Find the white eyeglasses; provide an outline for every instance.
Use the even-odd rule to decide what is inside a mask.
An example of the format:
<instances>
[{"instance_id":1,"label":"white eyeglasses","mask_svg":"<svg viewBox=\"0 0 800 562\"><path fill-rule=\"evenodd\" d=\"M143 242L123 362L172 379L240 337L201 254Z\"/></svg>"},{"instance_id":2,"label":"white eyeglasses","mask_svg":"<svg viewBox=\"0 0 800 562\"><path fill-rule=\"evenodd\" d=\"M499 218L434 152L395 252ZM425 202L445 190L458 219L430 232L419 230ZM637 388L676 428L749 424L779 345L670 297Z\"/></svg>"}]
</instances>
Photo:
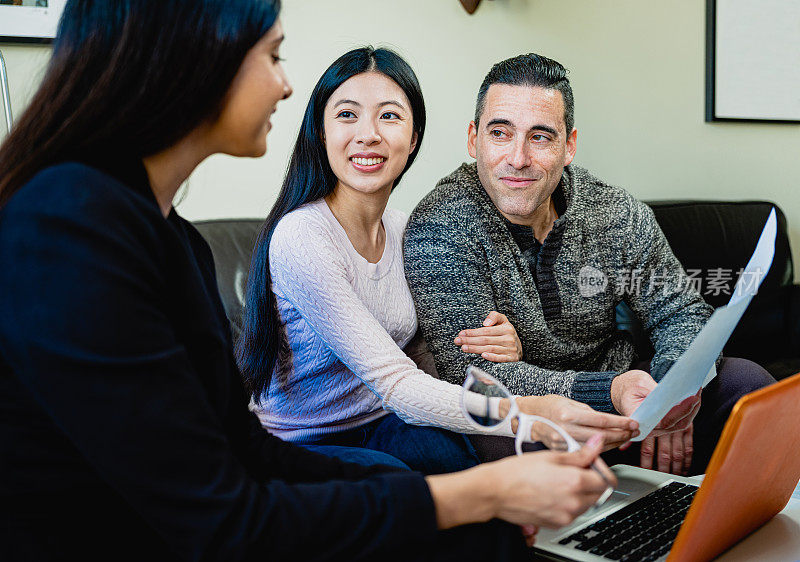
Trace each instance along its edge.
<instances>
[{"instance_id":1,"label":"white eyeglasses","mask_svg":"<svg viewBox=\"0 0 800 562\"><path fill-rule=\"evenodd\" d=\"M581 445L563 428L554 422L546 418L521 412L513 396L504 385L493 376L474 366L469 366L461 397L462 412L475 428L482 431L499 427L506 419L518 421L515 443L517 455L523 455L522 446L524 442L534 442L531 433L534 423L542 423L555 430L563 441L563 450L570 452L580 449ZM602 505L615 490L595 461L591 466L602 478L608 487L597 501L595 507Z\"/></svg>"}]
</instances>

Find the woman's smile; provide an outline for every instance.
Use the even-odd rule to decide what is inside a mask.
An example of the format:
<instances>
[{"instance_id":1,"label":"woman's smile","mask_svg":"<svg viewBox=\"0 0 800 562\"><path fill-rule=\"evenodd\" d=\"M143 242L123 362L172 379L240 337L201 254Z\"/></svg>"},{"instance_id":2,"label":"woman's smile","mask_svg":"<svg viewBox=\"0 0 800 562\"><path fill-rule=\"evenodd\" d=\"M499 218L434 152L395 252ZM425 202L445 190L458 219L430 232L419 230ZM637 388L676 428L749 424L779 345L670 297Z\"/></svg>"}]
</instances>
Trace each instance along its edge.
<instances>
[{"instance_id":1,"label":"woman's smile","mask_svg":"<svg viewBox=\"0 0 800 562\"><path fill-rule=\"evenodd\" d=\"M396 180L403 171L416 144L411 105L403 90L392 79L381 73L369 71L350 77L336 89L328 100L324 115L324 140L329 163L338 183L337 189L352 190L363 194L382 193L381 197L387 197Z\"/></svg>"},{"instance_id":2,"label":"woman's smile","mask_svg":"<svg viewBox=\"0 0 800 562\"><path fill-rule=\"evenodd\" d=\"M355 169L362 172L370 173L378 171L383 168L384 165L388 158L373 152L368 153L359 153L352 155L349 159Z\"/></svg>"}]
</instances>

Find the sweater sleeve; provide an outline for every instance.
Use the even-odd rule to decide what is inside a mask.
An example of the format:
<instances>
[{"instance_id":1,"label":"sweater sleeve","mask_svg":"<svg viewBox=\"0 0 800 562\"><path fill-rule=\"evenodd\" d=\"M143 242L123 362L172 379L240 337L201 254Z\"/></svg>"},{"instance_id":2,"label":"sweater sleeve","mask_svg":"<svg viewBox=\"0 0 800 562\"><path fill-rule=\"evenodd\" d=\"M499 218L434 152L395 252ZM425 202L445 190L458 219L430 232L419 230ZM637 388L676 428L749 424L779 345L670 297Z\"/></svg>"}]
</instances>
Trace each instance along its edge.
<instances>
[{"instance_id":1,"label":"sweater sleeve","mask_svg":"<svg viewBox=\"0 0 800 562\"><path fill-rule=\"evenodd\" d=\"M683 268L673 253L650 207L630 197L631 208L629 213L619 213L623 221L620 227L624 232L614 239L628 241L618 252L626 258L623 269L638 277L639 282L629 284L623 298L640 320L654 347L655 353L651 361L651 373L657 382L686 350L710 317L712 309L692 286Z\"/></svg>"},{"instance_id":2,"label":"sweater sleeve","mask_svg":"<svg viewBox=\"0 0 800 562\"><path fill-rule=\"evenodd\" d=\"M410 539L424 545L433 539L436 527L433 503L422 475L404 472L375 475L356 482L335 481L304 484L256 480L235 454L220 417L209 402L209 386L218 383L199 380L187 349L178 341L164 310L164 282L155 257L163 250L155 223L164 217L142 217L141 209L112 193L107 176L79 174L72 178L69 169L41 174L28 185L28 194L20 193L4 208L0 221L0 260L15 267L0 267L0 349L5 362L50 419L98 475L171 546L176 558L234 560L259 557L274 559L350 558L356 555L380 557L404 548Z\"/></svg>"},{"instance_id":3,"label":"sweater sleeve","mask_svg":"<svg viewBox=\"0 0 800 562\"><path fill-rule=\"evenodd\" d=\"M410 424L436 426L463 433L478 433L463 415L460 404L462 387L437 379L417 368L413 361L402 351L357 295L348 281L348 267L342 254L323 223L309 220L302 221L291 215L281 220L273 235L270 247L270 261L274 289L289 301L315 333L346 367L382 400L383 406ZM505 424L491 432L512 436L510 425Z\"/></svg>"},{"instance_id":4,"label":"sweater sleeve","mask_svg":"<svg viewBox=\"0 0 800 562\"><path fill-rule=\"evenodd\" d=\"M493 286L482 249L476 241L477 236L470 236L464 227L456 225L431 209L417 210L412 215L406 230L404 244L404 257L407 280L417 308L420 327L427 342L436 359L437 369L443 379L459 385L464 381L466 367L472 364L494 375L516 395L534 395L557 394L583 402L600 411L614 412L610 397L610 386L616 372L553 371L525 362L492 363L478 356L463 354L452 342L460 330L480 324L490 311L498 309ZM531 343L523 341L523 347Z\"/></svg>"}]
</instances>

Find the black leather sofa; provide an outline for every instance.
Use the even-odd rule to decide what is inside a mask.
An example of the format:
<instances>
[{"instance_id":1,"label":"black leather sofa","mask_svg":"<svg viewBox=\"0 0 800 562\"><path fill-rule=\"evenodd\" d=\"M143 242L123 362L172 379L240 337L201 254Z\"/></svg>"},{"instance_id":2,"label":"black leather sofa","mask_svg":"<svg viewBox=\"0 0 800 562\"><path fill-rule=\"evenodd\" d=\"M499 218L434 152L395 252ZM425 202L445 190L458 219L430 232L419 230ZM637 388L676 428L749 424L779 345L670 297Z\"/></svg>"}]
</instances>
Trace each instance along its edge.
<instances>
[{"instance_id":1,"label":"black leather sofa","mask_svg":"<svg viewBox=\"0 0 800 562\"><path fill-rule=\"evenodd\" d=\"M746 265L773 204L765 201L734 202L685 200L685 201L648 201L674 252L686 270L700 270L698 277L704 279L730 271L732 276L729 286L732 291L739 270ZM800 372L800 287L795 283L785 215L776 207L778 218L778 233L775 256L771 269L724 351L725 355L751 359L762 365L778 379ZM238 336L246 280L251 251L262 223L261 219L200 220L194 224L210 244L216 262L218 283L234 335ZM621 328L630 331L642 358L652 354L648 338L628 308L623 305L618 308L618 322ZM730 295L714 289L702 295L714 307L727 303ZM409 354L417 360L421 357L418 349ZM426 362L426 370L430 371L430 362Z\"/></svg>"},{"instance_id":2,"label":"black leather sofa","mask_svg":"<svg viewBox=\"0 0 800 562\"><path fill-rule=\"evenodd\" d=\"M775 255L769 272L723 351L723 355L750 359L762 365L778 380L800 372L800 286L794 282L792 259L784 213L774 203L763 201L746 201L742 202L682 200L678 201L648 201L673 251L687 272L692 271L704 282L700 288L705 300L715 308L728 303L731 294L713 288L708 279L721 279L727 274L731 275L729 286L732 291L740 270L749 260L771 209L775 206L778 222ZM624 305L619 307L617 317L619 326L632 332L640 357L652 356L652 349L638 322Z\"/></svg>"}]
</instances>

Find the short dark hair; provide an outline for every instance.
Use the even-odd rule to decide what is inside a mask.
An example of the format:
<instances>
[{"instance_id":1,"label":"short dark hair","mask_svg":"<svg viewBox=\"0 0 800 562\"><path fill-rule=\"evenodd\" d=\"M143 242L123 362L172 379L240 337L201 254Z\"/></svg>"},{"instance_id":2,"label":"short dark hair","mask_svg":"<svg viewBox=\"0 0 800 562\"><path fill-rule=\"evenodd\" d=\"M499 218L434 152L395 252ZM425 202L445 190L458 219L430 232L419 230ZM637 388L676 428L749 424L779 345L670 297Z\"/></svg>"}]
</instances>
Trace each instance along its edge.
<instances>
[{"instance_id":1,"label":"short dark hair","mask_svg":"<svg viewBox=\"0 0 800 562\"><path fill-rule=\"evenodd\" d=\"M556 61L534 53L529 53L510 58L495 64L484 78L478 93L474 121L478 124L485 107L485 98L490 86L494 84L503 84L545 88L559 90L562 94L564 105L564 119L567 135L571 132L574 126L574 99L572 89L567 76L568 71L565 67Z\"/></svg>"}]
</instances>

